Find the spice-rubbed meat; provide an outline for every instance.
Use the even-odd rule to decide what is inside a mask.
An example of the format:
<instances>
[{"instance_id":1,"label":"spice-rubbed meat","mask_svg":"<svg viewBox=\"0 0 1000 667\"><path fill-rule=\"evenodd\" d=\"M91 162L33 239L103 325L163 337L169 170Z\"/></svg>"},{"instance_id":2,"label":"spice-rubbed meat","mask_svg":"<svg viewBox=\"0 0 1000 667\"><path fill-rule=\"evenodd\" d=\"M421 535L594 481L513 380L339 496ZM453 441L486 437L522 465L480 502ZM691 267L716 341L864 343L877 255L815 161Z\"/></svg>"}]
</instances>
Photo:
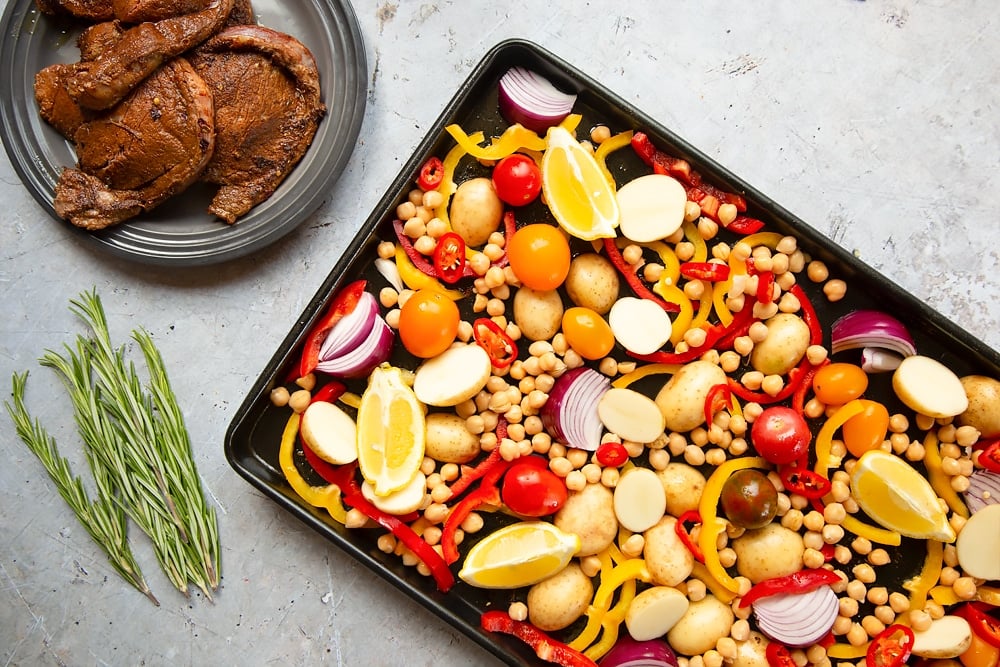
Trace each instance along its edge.
<instances>
[{"instance_id":1,"label":"spice-rubbed meat","mask_svg":"<svg viewBox=\"0 0 1000 667\"><path fill-rule=\"evenodd\" d=\"M321 97L319 75L313 56L306 47L293 37L262 26L238 26L225 29L190 54L192 64L208 85L215 100L216 118L216 151L201 179L221 186L208 209L214 214L231 223L271 195L306 152L325 110Z\"/></svg>"},{"instance_id":2,"label":"spice-rubbed meat","mask_svg":"<svg viewBox=\"0 0 1000 667\"><path fill-rule=\"evenodd\" d=\"M175 58L158 69L111 111L79 125L73 136L78 156L78 168L65 168L56 186L54 207L57 214L77 226L92 230L102 229L151 209L196 181L213 153L215 132L212 96L205 83L185 58Z\"/></svg>"},{"instance_id":3,"label":"spice-rubbed meat","mask_svg":"<svg viewBox=\"0 0 1000 667\"><path fill-rule=\"evenodd\" d=\"M117 43L94 59L80 64L76 73L69 79L67 86L70 96L83 107L98 110L110 108L125 97L139 83L172 58L198 45L218 30L227 19L234 5L234 0L211 0L202 11L151 22L142 23L125 31Z\"/></svg>"}]
</instances>

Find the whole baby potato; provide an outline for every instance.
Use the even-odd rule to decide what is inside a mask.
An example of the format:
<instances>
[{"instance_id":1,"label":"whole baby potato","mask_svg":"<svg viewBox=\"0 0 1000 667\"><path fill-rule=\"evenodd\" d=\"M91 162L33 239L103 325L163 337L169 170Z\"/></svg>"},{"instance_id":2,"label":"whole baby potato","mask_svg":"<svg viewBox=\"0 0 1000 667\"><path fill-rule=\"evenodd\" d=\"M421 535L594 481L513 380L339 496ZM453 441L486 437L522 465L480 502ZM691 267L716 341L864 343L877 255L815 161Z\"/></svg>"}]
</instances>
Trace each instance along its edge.
<instances>
[{"instance_id":1,"label":"whole baby potato","mask_svg":"<svg viewBox=\"0 0 1000 667\"><path fill-rule=\"evenodd\" d=\"M668 644L679 653L692 656L700 655L716 647L718 640L729 635L735 619L732 609L710 593L703 599L690 603L686 612L667 634Z\"/></svg>"},{"instance_id":2,"label":"whole baby potato","mask_svg":"<svg viewBox=\"0 0 1000 667\"><path fill-rule=\"evenodd\" d=\"M663 485L667 499L666 510L669 515L679 516L688 511L698 509L701 496L706 483L706 478L699 470L685 463L677 461L670 461L663 470L657 472L658 477Z\"/></svg>"},{"instance_id":3,"label":"whole baby potato","mask_svg":"<svg viewBox=\"0 0 1000 667\"><path fill-rule=\"evenodd\" d=\"M766 647L770 642L764 635L756 631L751 631L749 637L744 641L737 642L737 653L735 659L733 660L732 667L769 667L769 663L766 656Z\"/></svg>"},{"instance_id":4,"label":"whole baby potato","mask_svg":"<svg viewBox=\"0 0 1000 667\"><path fill-rule=\"evenodd\" d=\"M556 631L567 627L577 620L587 609L594 597L594 589L592 580L584 574L580 566L574 561L554 575L532 586L527 595L526 602L528 609L528 617L532 624L544 631Z\"/></svg>"},{"instance_id":5,"label":"whole baby potato","mask_svg":"<svg viewBox=\"0 0 1000 667\"><path fill-rule=\"evenodd\" d=\"M713 386L727 383L727 376L719 366L709 361L697 360L686 364L675 374L669 380L658 393L655 400L664 416L667 431L687 432L705 423L705 402L709 392Z\"/></svg>"},{"instance_id":6,"label":"whole baby potato","mask_svg":"<svg viewBox=\"0 0 1000 667\"><path fill-rule=\"evenodd\" d=\"M515 293L513 301L513 309L514 321L524 336L532 340L547 340L551 338L560 330L563 313L563 305L560 295L554 290L539 291L522 286Z\"/></svg>"},{"instance_id":7,"label":"whole baby potato","mask_svg":"<svg viewBox=\"0 0 1000 667\"><path fill-rule=\"evenodd\" d=\"M979 375L969 375L961 378L961 384L968 398L968 409L957 417L960 425L969 425L979 430L983 439L1000 437L1000 381L991 377Z\"/></svg>"},{"instance_id":8,"label":"whole baby potato","mask_svg":"<svg viewBox=\"0 0 1000 667\"><path fill-rule=\"evenodd\" d=\"M603 315L609 312L619 295L619 279L617 271L608 259L595 253L584 253L574 258L571 262L565 285L567 293L574 304L589 308Z\"/></svg>"},{"instance_id":9,"label":"whole baby potato","mask_svg":"<svg viewBox=\"0 0 1000 667\"><path fill-rule=\"evenodd\" d=\"M466 463L474 459L480 453L481 449L479 438L470 432L466 426L466 421L456 414L450 413L437 412L426 415L426 431L425 452L427 456L445 463Z\"/></svg>"},{"instance_id":10,"label":"whole baby potato","mask_svg":"<svg viewBox=\"0 0 1000 667\"><path fill-rule=\"evenodd\" d=\"M581 538L581 548L577 555L581 557L598 553L607 548L617 536L619 525L614 510L612 491L600 483L588 484L580 491L570 492L564 505L554 516L553 523L563 531L576 534Z\"/></svg>"},{"instance_id":11,"label":"whole baby potato","mask_svg":"<svg viewBox=\"0 0 1000 667\"><path fill-rule=\"evenodd\" d=\"M690 551L679 538L676 527L677 519L668 515L660 519L658 523L644 532L644 558L653 583L665 586L676 586L689 577L694 567L694 560Z\"/></svg>"},{"instance_id":12,"label":"whole baby potato","mask_svg":"<svg viewBox=\"0 0 1000 667\"><path fill-rule=\"evenodd\" d=\"M491 179L482 177L467 180L461 183L452 196L449 213L450 223L453 230L460 235L468 246L475 247L484 245L488 240L490 235L499 228L503 213L503 204L497 194Z\"/></svg>"},{"instance_id":13,"label":"whole baby potato","mask_svg":"<svg viewBox=\"0 0 1000 667\"><path fill-rule=\"evenodd\" d=\"M739 574L748 578L754 584L767 579L789 575L803 569L804 542L800 534L776 523L772 523L762 528L748 531L733 541L732 546L737 555L736 567Z\"/></svg>"},{"instance_id":14,"label":"whole baby potato","mask_svg":"<svg viewBox=\"0 0 1000 667\"><path fill-rule=\"evenodd\" d=\"M767 375L784 375L798 364L809 346L811 337L808 325L797 315L790 313L779 313L766 321L767 335L763 341L755 345L750 356L751 367Z\"/></svg>"}]
</instances>

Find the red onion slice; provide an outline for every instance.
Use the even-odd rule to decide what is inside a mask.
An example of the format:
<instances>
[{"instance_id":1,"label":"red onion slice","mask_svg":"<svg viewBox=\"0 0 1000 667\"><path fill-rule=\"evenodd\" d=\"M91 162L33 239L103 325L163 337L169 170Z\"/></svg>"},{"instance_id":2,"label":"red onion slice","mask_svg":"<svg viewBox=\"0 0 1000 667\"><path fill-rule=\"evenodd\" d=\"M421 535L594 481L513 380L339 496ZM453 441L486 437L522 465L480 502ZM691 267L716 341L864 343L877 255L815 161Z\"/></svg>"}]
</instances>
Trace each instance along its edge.
<instances>
[{"instance_id":1,"label":"red onion slice","mask_svg":"<svg viewBox=\"0 0 1000 667\"><path fill-rule=\"evenodd\" d=\"M620 638L600 662L601 667L676 667L678 663L675 653L665 641L657 639L644 641L637 641L626 634Z\"/></svg>"},{"instance_id":2,"label":"red onion slice","mask_svg":"<svg viewBox=\"0 0 1000 667\"><path fill-rule=\"evenodd\" d=\"M581 367L568 371L558 378L541 413L542 422L557 438L571 447L592 451L596 450L600 444L603 428L597 409L600 399L610 387L610 379L592 369Z\"/></svg>"},{"instance_id":3,"label":"red onion slice","mask_svg":"<svg viewBox=\"0 0 1000 667\"><path fill-rule=\"evenodd\" d=\"M557 88L546 78L532 71L522 67L511 67L501 78L499 84L499 102L501 112L510 123L518 123L538 133L544 133L548 128L558 124L571 112L576 100L576 95L565 93Z\"/></svg>"},{"instance_id":4,"label":"red onion slice","mask_svg":"<svg viewBox=\"0 0 1000 667\"><path fill-rule=\"evenodd\" d=\"M781 593L765 597L753 602L753 608L759 629L770 638L791 647L811 646L828 634L839 613L839 604L836 595L830 586L826 585L804 593Z\"/></svg>"},{"instance_id":5,"label":"red onion slice","mask_svg":"<svg viewBox=\"0 0 1000 667\"><path fill-rule=\"evenodd\" d=\"M969 487L963 494L970 512L975 513L988 505L1000 503L1000 474L983 469L978 469L969 476Z\"/></svg>"},{"instance_id":6,"label":"red onion slice","mask_svg":"<svg viewBox=\"0 0 1000 667\"><path fill-rule=\"evenodd\" d=\"M378 305L374 296L368 292L362 292L354 310L339 320L329 332L320 349L319 360L323 361L336 358L355 348L367 337L371 334L378 312Z\"/></svg>"},{"instance_id":7,"label":"red onion slice","mask_svg":"<svg viewBox=\"0 0 1000 667\"><path fill-rule=\"evenodd\" d=\"M904 325L891 315L877 310L857 310L843 316L834 322L831 329L831 349L834 354L844 350L869 347L886 349L905 357L916 355L915 344L912 337Z\"/></svg>"},{"instance_id":8,"label":"red onion slice","mask_svg":"<svg viewBox=\"0 0 1000 667\"><path fill-rule=\"evenodd\" d=\"M394 340L394 332L380 316L376 314L371 332L361 344L339 356L321 361L316 369L335 377L350 378L361 377L367 375L377 366L389 358Z\"/></svg>"}]
</instances>

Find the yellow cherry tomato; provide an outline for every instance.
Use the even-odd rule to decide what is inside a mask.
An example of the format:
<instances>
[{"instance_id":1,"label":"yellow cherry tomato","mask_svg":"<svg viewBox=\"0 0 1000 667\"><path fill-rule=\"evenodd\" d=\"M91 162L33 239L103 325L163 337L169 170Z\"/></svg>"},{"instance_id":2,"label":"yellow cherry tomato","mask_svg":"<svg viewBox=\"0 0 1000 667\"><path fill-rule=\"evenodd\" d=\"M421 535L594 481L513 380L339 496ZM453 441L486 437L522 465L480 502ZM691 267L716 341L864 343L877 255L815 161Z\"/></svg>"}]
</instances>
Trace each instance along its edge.
<instances>
[{"instance_id":1,"label":"yellow cherry tomato","mask_svg":"<svg viewBox=\"0 0 1000 667\"><path fill-rule=\"evenodd\" d=\"M973 632L970 647L958 658L965 667L997 667L1000 662L1000 649L991 645L974 633Z\"/></svg>"},{"instance_id":2,"label":"yellow cherry tomato","mask_svg":"<svg viewBox=\"0 0 1000 667\"><path fill-rule=\"evenodd\" d=\"M866 451L879 447L885 439L888 429L890 417L887 409L882 403L865 399L860 399L860 403L864 406L863 411L847 420L842 427L842 435L844 443L852 455L859 457Z\"/></svg>"},{"instance_id":3,"label":"yellow cherry tomato","mask_svg":"<svg viewBox=\"0 0 1000 667\"><path fill-rule=\"evenodd\" d=\"M868 387L868 377L864 370L855 364L839 362L830 364L817 371L813 379L813 389L817 399L828 405L842 405L861 396Z\"/></svg>"},{"instance_id":4,"label":"yellow cherry tomato","mask_svg":"<svg viewBox=\"0 0 1000 667\"><path fill-rule=\"evenodd\" d=\"M596 360L601 359L608 355L614 347L615 339L610 326L598 313L589 308L577 306L569 308L564 312L562 320L562 331L569 345L582 357L589 360Z\"/></svg>"},{"instance_id":5,"label":"yellow cherry tomato","mask_svg":"<svg viewBox=\"0 0 1000 667\"><path fill-rule=\"evenodd\" d=\"M458 306L441 291L430 289L418 289L408 298L400 310L399 329L400 338L405 348L415 356L423 358L433 357L445 351L455 340L460 319Z\"/></svg>"},{"instance_id":6,"label":"yellow cherry tomato","mask_svg":"<svg viewBox=\"0 0 1000 667\"><path fill-rule=\"evenodd\" d=\"M565 235L557 226L541 223L527 225L518 229L507 243L506 252L511 269L522 284L532 289L542 291L555 289L563 283L568 275L571 257L569 244Z\"/></svg>"}]
</instances>

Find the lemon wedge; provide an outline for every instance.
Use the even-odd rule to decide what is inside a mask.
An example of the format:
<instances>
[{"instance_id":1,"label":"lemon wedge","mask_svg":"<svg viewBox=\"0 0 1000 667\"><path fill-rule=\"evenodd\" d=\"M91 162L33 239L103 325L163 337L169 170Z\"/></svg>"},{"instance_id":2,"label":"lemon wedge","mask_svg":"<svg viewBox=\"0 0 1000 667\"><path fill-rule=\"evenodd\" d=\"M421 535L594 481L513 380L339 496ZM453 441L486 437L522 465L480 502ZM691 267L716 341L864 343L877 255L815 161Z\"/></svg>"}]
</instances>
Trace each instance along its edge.
<instances>
[{"instance_id":1,"label":"lemon wedge","mask_svg":"<svg viewBox=\"0 0 1000 667\"><path fill-rule=\"evenodd\" d=\"M570 235L588 241L616 236L615 230L619 223L620 214L614 188L605 177L594 155L580 144L569 131L560 126L553 126L546 134L546 148L541 163L542 187L546 203L559 224Z\"/></svg>"},{"instance_id":2,"label":"lemon wedge","mask_svg":"<svg viewBox=\"0 0 1000 667\"><path fill-rule=\"evenodd\" d=\"M358 463L363 476L377 496L387 496L407 486L418 473L424 456L426 429L424 408L404 379L400 368L383 364L372 372L368 386L361 398L357 420Z\"/></svg>"},{"instance_id":3,"label":"lemon wedge","mask_svg":"<svg viewBox=\"0 0 1000 667\"><path fill-rule=\"evenodd\" d=\"M860 457L851 475L852 492L859 505L871 519L885 527L912 538L932 539L950 543L955 541L956 533L948 522L946 513L941 507L936 493L926 479L905 461L898 456L876 448L865 453Z\"/></svg>"},{"instance_id":4,"label":"lemon wedge","mask_svg":"<svg viewBox=\"0 0 1000 667\"><path fill-rule=\"evenodd\" d=\"M581 549L581 538L576 534L563 531L550 523L539 521L529 521L516 523L497 530L486 537L471 549L458 576L470 585L482 588L506 589L532 585L553 575L565 568L571 559Z\"/></svg>"}]
</instances>

